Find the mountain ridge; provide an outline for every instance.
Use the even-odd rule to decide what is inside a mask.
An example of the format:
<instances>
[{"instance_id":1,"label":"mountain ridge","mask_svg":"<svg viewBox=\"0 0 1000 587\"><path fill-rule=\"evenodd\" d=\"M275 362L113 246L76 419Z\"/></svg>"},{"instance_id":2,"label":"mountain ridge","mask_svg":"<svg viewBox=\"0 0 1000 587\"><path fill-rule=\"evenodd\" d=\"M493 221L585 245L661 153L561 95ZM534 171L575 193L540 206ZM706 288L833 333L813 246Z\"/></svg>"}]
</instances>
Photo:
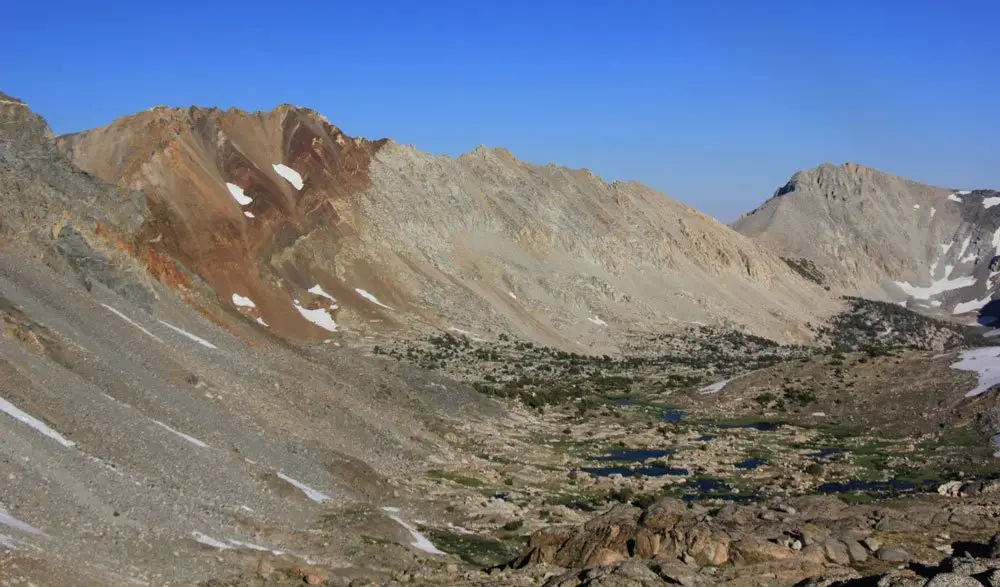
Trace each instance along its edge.
<instances>
[{"instance_id":1,"label":"mountain ridge","mask_svg":"<svg viewBox=\"0 0 1000 587\"><path fill-rule=\"evenodd\" d=\"M327 312L346 328L415 331L431 327L493 332L512 331L555 345L614 344L614 337L593 329L610 316L630 328L649 325L648 314L658 326L705 320L757 328L781 340L806 340L810 335L804 325L832 312L837 304L767 251L715 219L636 182L606 182L591 171L522 162L506 149L481 146L456 157L431 155L388 139L373 141L348 137L314 110L280 106L273 111L250 114L238 109L155 109L123 118L107 126L58 138L58 144L78 165L107 181L147 191L165 231L183 235L167 245L183 264L208 280L225 298L232 294L255 300L255 310L240 310L294 336L322 336L293 310L314 282L323 286L337 306L312 297L299 311ZM249 203L235 207L223 186L235 184ZM291 168L303 184L293 185L269 168ZM384 303L371 305L356 298L356 290L366 291ZM674 280L656 276L665 271L677 273ZM210 229L225 233L204 239ZM345 279L363 283L345 287Z\"/></svg>"}]
</instances>

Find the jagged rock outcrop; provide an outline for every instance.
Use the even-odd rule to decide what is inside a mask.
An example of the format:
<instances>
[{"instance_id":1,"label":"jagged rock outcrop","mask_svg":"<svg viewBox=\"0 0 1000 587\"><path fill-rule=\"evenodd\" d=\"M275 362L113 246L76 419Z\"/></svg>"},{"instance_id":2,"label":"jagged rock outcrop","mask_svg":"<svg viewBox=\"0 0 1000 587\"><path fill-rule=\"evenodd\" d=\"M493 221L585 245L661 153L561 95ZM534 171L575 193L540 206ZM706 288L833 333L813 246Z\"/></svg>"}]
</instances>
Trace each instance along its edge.
<instances>
[{"instance_id":1,"label":"jagged rock outcrop","mask_svg":"<svg viewBox=\"0 0 1000 587\"><path fill-rule=\"evenodd\" d=\"M995 538L985 546L962 542L952 545L929 539L929 533L946 537L948 532L990 537L1000 513L1000 504L993 497L977 502L932 503L910 502L892 508L875 505L849 505L834 497L801 497L772 509L759 504L706 507L665 498L643 509L629 505L619 505L576 528L543 530L533 535L523 554L508 565L512 569L551 564L568 570L548 584L562 586L613 584L623 575L635 576L640 584L655 577L686 585L840 585L859 578L852 566L908 563L915 558L942 557L944 551L988 557L1000 539ZM971 576L993 568L990 561L970 562L958 558L940 562L939 571Z\"/></svg>"},{"instance_id":2,"label":"jagged rock outcrop","mask_svg":"<svg viewBox=\"0 0 1000 587\"><path fill-rule=\"evenodd\" d=\"M122 119L109 126L60 138L60 145L78 165L108 181L148 192L154 219L144 229L147 240L155 240L218 291L224 303L290 337L327 337L316 319L335 320L342 329L384 332L455 328L481 334L504 332L578 350L592 343L608 345L627 336L627 329L666 329L697 321L747 327L756 333L783 340L808 340L807 322L819 322L838 307L835 300L764 247L712 219L635 182L606 183L588 171L526 164L503 149L479 148L457 158L435 156L392 142L349 138L312 110L283 105L271 112L246 113L238 110L158 108Z\"/></svg>"},{"instance_id":3,"label":"jagged rock outcrop","mask_svg":"<svg viewBox=\"0 0 1000 587\"><path fill-rule=\"evenodd\" d=\"M998 284L987 267L991 257L1000 252L1000 192L987 190L965 191L933 187L849 162L841 166L825 165L797 173L764 204L733 223L734 229L773 249L801 272L841 293L897 301L907 301L910 307L931 313L964 314L975 311L988 301Z\"/></svg>"}]
</instances>

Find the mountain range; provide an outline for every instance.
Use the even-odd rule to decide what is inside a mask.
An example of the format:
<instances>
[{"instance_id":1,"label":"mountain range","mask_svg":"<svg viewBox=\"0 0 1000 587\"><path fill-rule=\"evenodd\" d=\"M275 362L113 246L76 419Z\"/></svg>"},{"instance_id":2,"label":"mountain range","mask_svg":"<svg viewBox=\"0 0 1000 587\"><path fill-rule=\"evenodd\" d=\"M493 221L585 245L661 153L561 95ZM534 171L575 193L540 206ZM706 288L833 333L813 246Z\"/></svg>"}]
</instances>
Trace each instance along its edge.
<instances>
[{"instance_id":1,"label":"mountain range","mask_svg":"<svg viewBox=\"0 0 1000 587\"><path fill-rule=\"evenodd\" d=\"M567 498L569 487L628 502L622 478L579 481L581 452L594 444L669 442L692 449L696 465L672 466L674 448L656 453L655 481L709 471L760 442L765 428L726 423L707 435L685 425L666 430L657 410L686 401L678 412L716 409L712 417L790 410L805 429L787 446L827 442L825 422L872 428L873 408L858 390L886 391L873 365L917 364L934 388L893 402L928 421L921 443L948 426L1000 432L996 393L965 395L974 376L933 355L893 355L875 343L856 359L827 354L831 330L867 327L878 337L905 327L950 352L972 338L963 327L997 289L988 261L1000 251L1000 192L931 187L852 163L800 171L758 208L728 226L638 182L607 182L588 171L525 163L504 149L480 147L459 157L435 156L393 141L349 137L314 110L284 104L269 112L157 107L81 133L58 136L22 101L0 93L0 412L0 580L11 569L48 584L105 585L131 584L280 585L264 567L282 563L296 582L366 579L406 582L441 572L440 584L498 585L507 579L488 573L459 579L458 565L503 560L607 561L575 541L554 556L535 533L530 553L518 552L521 526L540 531L558 515L564 528L584 521L593 507ZM687 533L673 553L692 567L755 563L757 555L708 553ZM958 456L928 449L929 458L979 459L987 444L969 431ZM786 496L808 485L802 463L792 459ZM683 523L708 523L695 505ZM249 578L204 582L253 568ZM844 380L844 361L850 361L858 377ZM917 340L906 352L931 351ZM614 557L636 548L617 544ZM762 496L778 481L760 483Z\"/></svg>"}]
</instances>

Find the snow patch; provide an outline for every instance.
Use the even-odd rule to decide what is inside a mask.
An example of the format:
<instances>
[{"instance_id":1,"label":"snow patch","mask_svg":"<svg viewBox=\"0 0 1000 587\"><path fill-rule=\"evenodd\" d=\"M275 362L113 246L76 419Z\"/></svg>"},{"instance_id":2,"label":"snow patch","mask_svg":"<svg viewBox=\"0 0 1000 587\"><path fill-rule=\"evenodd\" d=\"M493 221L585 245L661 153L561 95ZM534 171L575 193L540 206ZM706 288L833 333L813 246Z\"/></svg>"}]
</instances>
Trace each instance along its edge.
<instances>
[{"instance_id":1,"label":"snow patch","mask_svg":"<svg viewBox=\"0 0 1000 587\"><path fill-rule=\"evenodd\" d=\"M217 349L217 346L181 328L177 327L162 320L157 320L162 324L197 343L210 349Z\"/></svg>"},{"instance_id":2,"label":"snow patch","mask_svg":"<svg viewBox=\"0 0 1000 587\"><path fill-rule=\"evenodd\" d=\"M967 195L971 194L971 191L967 190L960 190L956 192L959 195Z\"/></svg>"},{"instance_id":3,"label":"snow patch","mask_svg":"<svg viewBox=\"0 0 1000 587\"><path fill-rule=\"evenodd\" d=\"M965 254L971 242L971 234L963 241L962 245L958 254L958 257L963 257Z\"/></svg>"},{"instance_id":4,"label":"snow patch","mask_svg":"<svg viewBox=\"0 0 1000 587\"><path fill-rule=\"evenodd\" d=\"M232 303L239 307L256 308L255 304L249 297L245 297L240 295L236 293L232 293Z\"/></svg>"},{"instance_id":5,"label":"snow patch","mask_svg":"<svg viewBox=\"0 0 1000 587\"><path fill-rule=\"evenodd\" d=\"M1000 227L998 227L994 234L992 238L992 244L995 251L1000 252Z\"/></svg>"},{"instance_id":6,"label":"snow patch","mask_svg":"<svg viewBox=\"0 0 1000 587\"><path fill-rule=\"evenodd\" d=\"M955 243L953 240L951 243L939 245L941 247L943 255L948 253L952 247Z\"/></svg>"},{"instance_id":7,"label":"snow patch","mask_svg":"<svg viewBox=\"0 0 1000 587\"><path fill-rule=\"evenodd\" d=\"M594 317L588 317L588 321L589 321L594 324L600 326L607 326L607 323L598 316L595 315Z\"/></svg>"},{"instance_id":8,"label":"snow patch","mask_svg":"<svg viewBox=\"0 0 1000 587\"><path fill-rule=\"evenodd\" d=\"M269 325L265 322L263 318L259 317L257 317L256 320L257 323L263 326L268 327Z\"/></svg>"},{"instance_id":9,"label":"snow patch","mask_svg":"<svg viewBox=\"0 0 1000 587\"><path fill-rule=\"evenodd\" d=\"M707 394L712 393L716 393L722 390L733 379L726 379L701 388L697 391Z\"/></svg>"},{"instance_id":10,"label":"snow patch","mask_svg":"<svg viewBox=\"0 0 1000 587\"><path fill-rule=\"evenodd\" d=\"M939 300L934 300L930 302L930 305L934 307L940 307L942 304L943 303Z\"/></svg>"},{"instance_id":11,"label":"snow patch","mask_svg":"<svg viewBox=\"0 0 1000 587\"><path fill-rule=\"evenodd\" d=\"M956 315L974 311L981 308L991 300L991 296L988 295L981 300L975 300L975 299L957 304L953 310L953 314Z\"/></svg>"},{"instance_id":12,"label":"snow patch","mask_svg":"<svg viewBox=\"0 0 1000 587\"><path fill-rule=\"evenodd\" d=\"M275 549L271 549L257 544L231 539L219 540L200 532L192 532L192 536L195 541L210 547L222 550L244 549L262 552L269 552L276 556L281 556L289 554L303 560L309 564L316 564L315 561L297 554Z\"/></svg>"},{"instance_id":13,"label":"snow patch","mask_svg":"<svg viewBox=\"0 0 1000 587\"><path fill-rule=\"evenodd\" d=\"M439 555L447 554L435 547L434 544L415 528L394 513L389 513L388 517L409 531L414 540L411 544L414 548L430 554ZM389 508L383 508L384 511L390 512Z\"/></svg>"},{"instance_id":14,"label":"snow patch","mask_svg":"<svg viewBox=\"0 0 1000 587\"><path fill-rule=\"evenodd\" d=\"M372 294L364 290L365 289L355 288L356 293L373 303L377 305L391 310L392 308L382 303Z\"/></svg>"},{"instance_id":15,"label":"snow patch","mask_svg":"<svg viewBox=\"0 0 1000 587\"><path fill-rule=\"evenodd\" d=\"M243 213L245 217L253 219L255 216L252 212L248 211L244 211Z\"/></svg>"},{"instance_id":16,"label":"snow patch","mask_svg":"<svg viewBox=\"0 0 1000 587\"><path fill-rule=\"evenodd\" d=\"M936 212L936 208L932 207L931 206L930 213L930 217L932 218L935 216Z\"/></svg>"},{"instance_id":17,"label":"snow patch","mask_svg":"<svg viewBox=\"0 0 1000 587\"><path fill-rule=\"evenodd\" d=\"M318 284L317 284L307 290L308 292L329 299L336 307L337 301L334 297L329 294Z\"/></svg>"},{"instance_id":18,"label":"snow patch","mask_svg":"<svg viewBox=\"0 0 1000 587\"><path fill-rule=\"evenodd\" d=\"M327 310L323 308L315 309L309 309L302 306L296 301L294 306L299 313L306 319L316 325L330 332L336 332L338 327L337 324L329 314Z\"/></svg>"},{"instance_id":19,"label":"snow patch","mask_svg":"<svg viewBox=\"0 0 1000 587\"><path fill-rule=\"evenodd\" d=\"M948 196L948 200L960 203L962 202L962 200L957 194L953 193Z\"/></svg>"},{"instance_id":20,"label":"snow patch","mask_svg":"<svg viewBox=\"0 0 1000 587\"><path fill-rule=\"evenodd\" d=\"M819 412L813 412L811 415L814 417L826 417L826 413L821 411Z\"/></svg>"},{"instance_id":21,"label":"snow patch","mask_svg":"<svg viewBox=\"0 0 1000 587\"><path fill-rule=\"evenodd\" d=\"M243 188L235 184L229 183L227 181L226 185L233 198L242 206L252 203L253 198L245 195Z\"/></svg>"},{"instance_id":22,"label":"snow patch","mask_svg":"<svg viewBox=\"0 0 1000 587\"><path fill-rule=\"evenodd\" d=\"M988 197L983 199L983 204L984 208L988 209L995 206L1000 205L1000 197L994 196L992 197Z\"/></svg>"},{"instance_id":23,"label":"snow patch","mask_svg":"<svg viewBox=\"0 0 1000 587\"><path fill-rule=\"evenodd\" d=\"M164 423L154 419L153 422L166 430L197 446L204 448L208 448L208 445L202 441L198 439L183 433L171 427Z\"/></svg>"},{"instance_id":24,"label":"snow patch","mask_svg":"<svg viewBox=\"0 0 1000 587\"><path fill-rule=\"evenodd\" d=\"M920 205L918 204L914 204L913 207L915 209L920 209Z\"/></svg>"},{"instance_id":25,"label":"snow patch","mask_svg":"<svg viewBox=\"0 0 1000 587\"><path fill-rule=\"evenodd\" d=\"M513 299L517 300L518 299L516 295L513 292L509 291L508 290L508 295Z\"/></svg>"},{"instance_id":26,"label":"snow patch","mask_svg":"<svg viewBox=\"0 0 1000 587\"><path fill-rule=\"evenodd\" d=\"M101 305L125 321L141 331L155 340L162 343L163 341L148 330L135 322L121 312L114 308L105 304L101 303Z\"/></svg>"},{"instance_id":27,"label":"snow patch","mask_svg":"<svg viewBox=\"0 0 1000 587\"><path fill-rule=\"evenodd\" d=\"M291 484L300 490L312 501L320 503L327 501L331 499L328 495L312 488L278 471L276 474L279 478Z\"/></svg>"},{"instance_id":28,"label":"snow patch","mask_svg":"<svg viewBox=\"0 0 1000 587\"><path fill-rule=\"evenodd\" d=\"M948 291L958 289L976 284L976 278L969 275L951 280L947 278L937 280L933 280L929 286L914 286L907 282L895 282L908 296L915 299L926 300L938 294Z\"/></svg>"},{"instance_id":29,"label":"snow patch","mask_svg":"<svg viewBox=\"0 0 1000 587\"><path fill-rule=\"evenodd\" d=\"M17 550L17 549L12 537L4 534L0 534L0 549L4 549L9 551L13 551Z\"/></svg>"},{"instance_id":30,"label":"snow patch","mask_svg":"<svg viewBox=\"0 0 1000 587\"><path fill-rule=\"evenodd\" d=\"M22 521L15 518L9 514L2 508L0 508L0 524L29 534L41 536L48 536L44 532Z\"/></svg>"},{"instance_id":31,"label":"snow patch","mask_svg":"<svg viewBox=\"0 0 1000 587\"><path fill-rule=\"evenodd\" d=\"M945 266L945 278L949 278L951 274L954 269L954 266L949 264Z\"/></svg>"},{"instance_id":32,"label":"snow patch","mask_svg":"<svg viewBox=\"0 0 1000 587\"><path fill-rule=\"evenodd\" d=\"M232 546L225 542L218 540L200 532L193 532L192 536L194 540L202 544L210 547L224 550L233 548Z\"/></svg>"},{"instance_id":33,"label":"snow patch","mask_svg":"<svg viewBox=\"0 0 1000 587\"><path fill-rule=\"evenodd\" d=\"M961 360L951 365L953 369L976 372L978 376L978 385L967 393L965 397L975 397L987 391L994 386L1000 383L1000 346L992 346L966 350L961 353Z\"/></svg>"},{"instance_id":34,"label":"snow patch","mask_svg":"<svg viewBox=\"0 0 1000 587\"><path fill-rule=\"evenodd\" d=\"M76 443L67 439L46 424L21 410L0 396L0 411L30 427L45 436L54 440L66 448L70 448L74 447Z\"/></svg>"},{"instance_id":35,"label":"snow patch","mask_svg":"<svg viewBox=\"0 0 1000 587\"><path fill-rule=\"evenodd\" d=\"M298 172L283 164L273 164L272 166L276 173L285 179L294 186L296 190L301 190L304 184L301 176Z\"/></svg>"},{"instance_id":36,"label":"snow patch","mask_svg":"<svg viewBox=\"0 0 1000 587\"><path fill-rule=\"evenodd\" d=\"M975 254L971 254L967 256L960 259L962 263L966 263L973 262L978 258Z\"/></svg>"}]
</instances>

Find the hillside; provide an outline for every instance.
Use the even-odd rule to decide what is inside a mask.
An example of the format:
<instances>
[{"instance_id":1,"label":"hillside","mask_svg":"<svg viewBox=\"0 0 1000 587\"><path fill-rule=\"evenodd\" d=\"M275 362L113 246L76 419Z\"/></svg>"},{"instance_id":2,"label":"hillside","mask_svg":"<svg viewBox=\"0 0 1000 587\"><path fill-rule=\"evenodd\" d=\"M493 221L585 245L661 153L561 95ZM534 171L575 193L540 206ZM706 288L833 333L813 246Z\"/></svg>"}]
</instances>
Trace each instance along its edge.
<instances>
[{"instance_id":1,"label":"hillside","mask_svg":"<svg viewBox=\"0 0 1000 587\"><path fill-rule=\"evenodd\" d=\"M851 163L840 166L825 165L795 174L770 200L734 223L734 229L777 252L807 275L812 268L815 279L828 285L836 292L908 303L913 308L930 313L963 314L979 309L996 291L997 285L987 266L1000 247L1000 193L988 190L963 191L929 186Z\"/></svg>"},{"instance_id":2,"label":"hillside","mask_svg":"<svg viewBox=\"0 0 1000 587\"><path fill-rule=\"evenodd\" d=\"M457 158L433 156L390 141L349 138L312 110L284 105L270 112L249 113L237 110L157 108L118 120L106 127L59 138L60 147L83 169L120 186L146 191L153 215L142 232L216 290L225 304L282 335L305 339L329 338L331 331L410 337L419 332L453 330L484 338L504 332L545 344L580 350L617 348L630 330L676 329L697 322L740 327L782 341L806 341L811 335L805 324L832 314L839 305L819 286L802 277L765 248L709 217L637 183L606 183L588 171L526 164L503 149L478 148Z\"/></svg>"}]
</instances>

